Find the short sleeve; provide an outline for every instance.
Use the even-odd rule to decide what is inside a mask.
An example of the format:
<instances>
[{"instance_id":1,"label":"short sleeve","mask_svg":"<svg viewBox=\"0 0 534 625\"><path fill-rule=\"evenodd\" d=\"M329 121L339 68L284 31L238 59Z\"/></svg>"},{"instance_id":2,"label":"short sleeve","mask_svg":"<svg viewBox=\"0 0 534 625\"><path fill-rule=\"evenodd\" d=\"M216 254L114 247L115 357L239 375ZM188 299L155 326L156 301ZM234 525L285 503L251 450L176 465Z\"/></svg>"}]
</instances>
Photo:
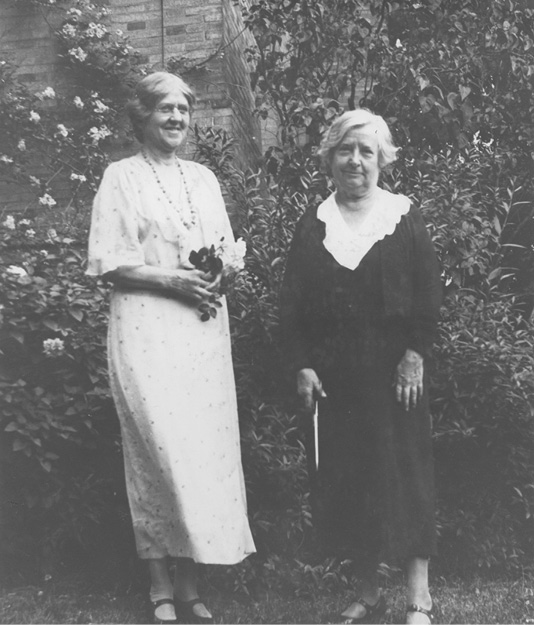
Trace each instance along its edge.
<instances>
[{"instance_id":1,"label":"short sleeve","mask_svg":"<svg viewBox=\"0 0 534 625\"><path fill-rule=\"evenodd\" d=\"M140 201L136 198L135 192L123 166L119 162L111 165L106 169L100 186L94 200L89 238L87 275L102 275L123 266L139 266L145 264L145 255L139 237L138 212L136 204Z\"/></svg>"}]
</instances>

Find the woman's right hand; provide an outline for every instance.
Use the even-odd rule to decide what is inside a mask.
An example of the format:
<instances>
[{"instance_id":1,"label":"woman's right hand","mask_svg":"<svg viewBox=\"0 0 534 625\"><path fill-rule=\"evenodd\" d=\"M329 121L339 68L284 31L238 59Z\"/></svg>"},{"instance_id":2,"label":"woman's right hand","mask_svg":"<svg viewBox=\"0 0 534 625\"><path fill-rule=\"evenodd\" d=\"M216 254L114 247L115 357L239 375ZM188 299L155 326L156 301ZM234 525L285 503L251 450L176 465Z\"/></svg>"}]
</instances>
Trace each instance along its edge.
<instances>
[{"instance_id":1,"label":"woman's right hand","mask_svg":"<svg viewBox=\"0 0 534 625\"><path fill-rule=\"evenodd\" d=\"M315 371L309 367L298 371L297 376L297 392L305 412L313 412L314 408L314 404L317 399L321 397L327 397L322 387L322 384Z\"/></svg>"},{"instance_id":2,"label":"woman's right hand","mask_svg":"<svg viewBox=\"0 0 534 625\"><path fill-rule=\"evenodd\" d=\"M183 297L195 303L200 303L209 299L217 290L220 280L214 279L211 274L203 272L197 269L180 268L171 272L166 277L164 282L165 290L176 296Z\"/></svg>"}]
</instances>

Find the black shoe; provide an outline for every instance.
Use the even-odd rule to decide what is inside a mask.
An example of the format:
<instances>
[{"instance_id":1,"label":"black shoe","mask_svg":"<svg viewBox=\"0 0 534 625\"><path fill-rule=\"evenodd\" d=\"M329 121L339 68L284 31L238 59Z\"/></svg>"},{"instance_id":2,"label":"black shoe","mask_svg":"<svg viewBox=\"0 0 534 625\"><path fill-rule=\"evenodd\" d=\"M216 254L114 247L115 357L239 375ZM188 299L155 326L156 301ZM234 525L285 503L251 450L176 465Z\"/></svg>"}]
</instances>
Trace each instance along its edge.
<instances>
[{"instance_id":1,"label":"black shoe","mask_svg":"<svg viewBox=\"0 0 534 625\"><path fill-rule=\"evenodd\" d=\"M417 604L413 603L408 606L406 610L406 618L408 615L408 613L419 612L423 614L429 618L429 622L430 624L434 623L435 616L434 611L434 605L428 610L424 608Z\"/></svg>"},{"instance_id":2,"label":"black shoe","mask_svg":"<svg viewBox=\"0 0 534 625\"><path fill-rule=\"evenodd\" d=\"M382 594L374 605L371 605L364 600L359 598L355 601L364 607L366 611L362 617L355 618L345 617L340 617L345 620L340 621L346 625L367 624L379 624L386 612L387 606L384 596Z\"/></svg>"},{"instance_id":3,"label":"black shoe","mask_svg":"<svg viewBox=\"0 0 534 625\"><path fill-rule=\"evenodd\" d=\"M176 599L174 603L179 623L186 624L194 624L199 625L204 624L208 625L214 623L213 617L203 617L198 615L194 612L193 607L198 604L204 605L202 600L199 597L188 601L183 601Z\"/></svg>"}]
</instances>

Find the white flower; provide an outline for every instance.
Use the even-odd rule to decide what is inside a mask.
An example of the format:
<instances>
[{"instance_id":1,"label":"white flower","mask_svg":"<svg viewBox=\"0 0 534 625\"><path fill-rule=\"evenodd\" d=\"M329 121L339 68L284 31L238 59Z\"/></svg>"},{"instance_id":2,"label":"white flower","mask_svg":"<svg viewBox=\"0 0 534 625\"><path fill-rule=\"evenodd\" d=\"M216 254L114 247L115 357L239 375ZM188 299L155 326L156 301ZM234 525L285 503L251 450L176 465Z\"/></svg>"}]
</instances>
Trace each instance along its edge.
<instances>
[{"instance_id":1,"label":"white flower","mask_svg":"<svg viewBox=\"0 0 534 625\"><path fill-rule=\"evenodd\" d=\"M73 173L70 174L70 179L72 180L76 180L80 182L86 182L87 180L86 176L81 174L77 174L73 172Z\"/></svg>"},{"instance_id":2,"label":"white flower","mask_svg":"<svg viewBox=\"0 0 534 625\"><path fill-rule=\"evenodd\" d=\"M103 101L97 99L94 103L94 111L99 114L101 114L105 113L109 111L109 107L102 102Z\"/></svg>"},{"instance_id":3,"label":"white flower","mask_svg":"<svg viewBox=\"0 0 534 625\"><path fill-rule=\"evenodd\" d=\"M29 178L32 185L36 186L40 186L41 182L40 179L32 175L30 175Z\"/></svg>"},{"instance_id":4,"label":"white flower","mask_svg":"<svg viewBox=\"0 0 534 625\"><path fill-rule=\"evenodd\" d=\"M11 275L20 277L24 277L28 275L25 269L21 267L13 265L10 265L6 270L7 273Z\"/></svg>"},{"instance_id":5,"label":"white flower","mask_svg":"<svg viewBox=\"0 0 534 625\"><path fill-rule=\"evenodd\" d=\"M39 199L39 204L46 206L51 207L55 206L57 203L54 198L47 193L46 193L41 197Z\"/></svg>"},{"instance_id":6,"label":"white flower","mask_svg":"<svg viewBox=\"0 0 534 625\"><path fill-rule=\"evenodd\" d=\"M58 134L62 135L61 136L66 138L68 136L69 132L66 127L62 124L58 124L57 126Z\"/></svg>"},{"instance_id":7,"label":"white flower","mask_svg":"<svg viewBox=\"0 0 534 625\"><path fill-rule=\"evenodd\" d=\"M236 242L227 246L223 246L223 252L226 258L226 263L232 268L237 271L244 269L244 260L246 252L246 243L243 238L239 238Z\"/></svg>"},{"instance_id":8,"label":"white flower","mask_svg":"<svg viewBox=\"0 0 534 625\"><path fill-rule=\"evenodd\" d=\"M92 22L88 25L86 33L90 37L95 37L101 39L107 32L107 28L102 24L97 24Z\"/></svg>"},{"instance_id":9,"label":"white flower","mask_svg":"<svg viewBox=\"0 0 534 625\"><path fill-rule=\"evenodd\" d=\"M70 8L67 12L67 15L71 16L75 16L79 17L82 15L82 11L78 9L74 8Z\"/></svg>"},{"instance_id":10,"label":"white flower","mask_svg":"<svg viewBox=\"0 0 534 625\"><path fill-rule=\"evenodd\" d=\"M48 256L48 251L44 249L41 249L39 252L39 254L45 258L49 257Z\"/></svg>"},{"instance_id":11,"label":"white flower","mask_svg":"<svg viewBox=\"0 0 534 625\"><path fill-rule=\"evenodd\" d=\"M46 356L52 357L56 357L62 355L65 350L64 340L57 338L53 339L47 339L43 341L43 351Z\"/></svg>"},{"instance_id":12,"label":"white flower","mask_svg":"<svg viewBox=\"0 0 534 625\"><path fill-rule=\"evenodd\" d=\"M4 154L3 153L0 157L0 162L7 163L5 164L9 164L13 163L13 159L10 157Z\"/></svg>"},{"instance_id":13,"label":"white flower","mask_svg":"<svg viewBox=\"0 0 534 625\"><path fill-rule=\"evenodd\" d=\"M84 108L84 104L80 97L78 96L76 96L73 101L74 105L79 109L83 109Z\"/></svg>"},{"instance_id":14,"label":"white flower","mask_svg":"<svg viewBox=\"0 0 534 625\"><path fill-rule=\"evenodd\" d=\"M23 219L19 221L19 225L22 226L29 226L31 223L32 222L28 219Z\"/></svg>"},{"instance_id":15,"label":"white flower","mask_svg":"<svg viewBox=\"0 0 534 625\"><path fill-rule=\"evenodd\" d=\"M26 149L26 144L24 139L20 139L17 145L18 150L23 151L27 150Z\"/></svg>"},{"instance_id":16,"label":"white flower","mask_svg":"<svg viewBox=\"0 0 534 625\"><path fill-rule=\"evenodd\" d=\"M41 118L39 114L36 112L32 110L30 113L30 121L35 122L35 123L39 122Z\"/></svg>"},{"instance_id":17,"label":"white flower","mask_svg":"<svg viewBox=\"0 0 534 625\"><path fill-rule=\"evenodd\" d=\"M49 86L44 89L41 93L42 98L47 98L52 99L56 97L56 94L53 88Z\"/></svg>"},{"instance_id":18,"label":"white flower","mask_svg":"<svg viewBox=\"0 0 534 625\"><path fill-rule=\"evenodd\" d=\"M8 229L13 230L15 229L16 225L14 217L12 215L8 215L2 225Z\"/></svg>"},{"instance_id":19,"label":"white flower","mask_svg":"<svg viewBox=\"0 0 534 625\"><path fill-rule=\"evenodd\" d=\"M117 29L115 32L115 34L119 37L123 37L124 34L122 30L121 29Z\"/></svg>"},{"instance_id":20,"label":"white flower","mask_svg":"<svg viewBox=\"0 0 534 625\"><path fill-rule=\"evenodd\" d=\"M93 145L97 145L103 139L111 135L111 131L105 125L99 128L93 127L88 131L88 135L91 137Z\"/></svg>"},{"instance_id":21,"label":"white flower","mask_svg":"<svg viewBox=\"0 0 534 625\"><path fill-rule=\"evenodd\" d=\"M66 36L71 38L76 36L76 28L71 24L65 24L62 29L61 32Z\"/></svg>"},{"instance_id":22,"label":"white flower","mask_svg":"<svg viewBox=\"0 0 534 625\"><path fill-rule=\"evenodd\" d=\"M73 48L69 50L68 54L72 57L82 62L86 60L87 56L87 54L82 48L78 47L77 48Z\"/></svg>"},{"instance_id":23,"label":"white flower","mask_svg":"<svg viewBox=\"0 0 534 625\"><path fill-rule=\"evenodd\" d=\"M52 228L49 228L47 232L47 237L50 241L54 242L58 240L58 236L56 230Z\"/></svg>"},{"instance_id":24,"label":"white flower","mask_svg":"<svg viewBox=\"0 0 534 625\"><path fill-rule=\"evenodd\" d=\"M26 235L30 238L34 238L36 234L36 232L35 230L30 228L26 231Z\"/></svg>"},{"instance_id":25,"label":"white flower","mask_svg":"<svg viewBox=\"0 0 534 625\"><path fill-rule=\"evenodd\" d=\"M236 242L234 248L235 252L240 258L244 258L246 254L247 248L246 242L245 242L243 238L239 238Z\"/></svg>"}]
</instances>

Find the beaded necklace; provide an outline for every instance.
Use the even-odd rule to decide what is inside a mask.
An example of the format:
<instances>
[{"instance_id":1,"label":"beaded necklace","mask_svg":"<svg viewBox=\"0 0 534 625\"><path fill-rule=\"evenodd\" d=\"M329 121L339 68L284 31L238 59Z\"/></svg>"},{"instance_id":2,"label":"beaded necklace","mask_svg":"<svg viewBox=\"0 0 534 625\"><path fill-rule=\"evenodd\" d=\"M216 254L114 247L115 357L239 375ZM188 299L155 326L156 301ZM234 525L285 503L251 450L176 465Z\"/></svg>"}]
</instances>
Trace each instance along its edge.
<instances>
[{"instance_id":1,"label":"beaded necklace","mask_svg":"<svg viewBox=\"0 0 534 625\"><path fill-rule=\"evenodd\" d=\"M163 195L169 204L178 215L185 228L189 230L197 224L196 212L193 207L187 182L181 165L178 157L175 158L178 169L184 185L185 193L187 199L189 218L185 217L181 209L174 203L161 181L153 164L144 150L142 150L141 153L144 159L151 169L158 185Z\"/></svg>"}]
</instances>

